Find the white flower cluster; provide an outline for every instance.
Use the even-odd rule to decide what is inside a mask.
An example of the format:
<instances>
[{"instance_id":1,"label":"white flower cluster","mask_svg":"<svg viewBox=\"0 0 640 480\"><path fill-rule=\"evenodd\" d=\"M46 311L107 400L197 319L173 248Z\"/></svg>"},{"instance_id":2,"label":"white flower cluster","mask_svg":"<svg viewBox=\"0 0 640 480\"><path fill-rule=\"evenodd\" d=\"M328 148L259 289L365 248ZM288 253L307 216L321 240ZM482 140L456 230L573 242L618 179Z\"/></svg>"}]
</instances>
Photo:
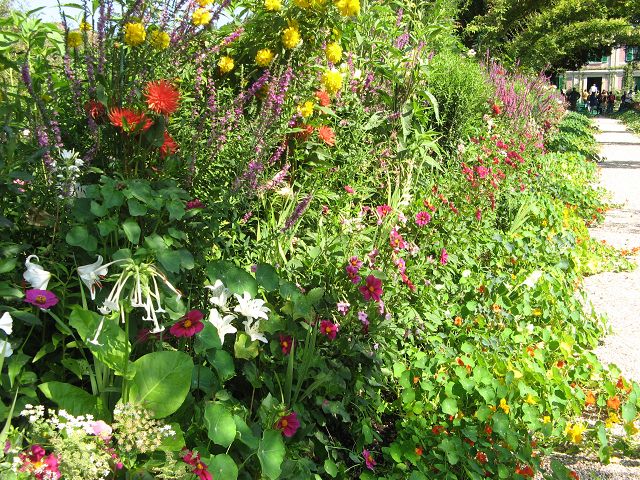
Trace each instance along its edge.
<instances>
[{"instance_id":1,"label":"white flower cluster","mask_svg":"<svg viewBox=\"0 0 640 480\"><path fill-rule=\"evenodd\" d=\"M80 167L84 166L84 161L79 158L79 154L73 150L60 150L59 154L60 162L52 161L50 166L57 179L59 192L59 198L72 197L78 197L82 196L82 189L78 183L80 175Z\"/></svg>"},{"instance_id":2,"label":"white flower cluster","mask_svg":"<svg viewBox=\"0 0 640 480\"><path fill-rule=\"evenodd\" d=\"M232 321L236 319L237 315L233 313L227 302L231 299L231 293L220 280L216 280L213 285L208 285L204 287L212 291L209 300L213 307L210 309L209 320L217 329L221 343L224 343L224 335L236 333L237 329L232 325ZM245 327L245 331L250 337L252 341L258 340L264 343L269 342L260 329L260 319L268 320L269 308L265 306L264 300L258 299L253 299L248 292L244 292L242 296L235 294L233 296L238 303L232 311L246 318L242 323Z\"/></svg>"}]
</instances>

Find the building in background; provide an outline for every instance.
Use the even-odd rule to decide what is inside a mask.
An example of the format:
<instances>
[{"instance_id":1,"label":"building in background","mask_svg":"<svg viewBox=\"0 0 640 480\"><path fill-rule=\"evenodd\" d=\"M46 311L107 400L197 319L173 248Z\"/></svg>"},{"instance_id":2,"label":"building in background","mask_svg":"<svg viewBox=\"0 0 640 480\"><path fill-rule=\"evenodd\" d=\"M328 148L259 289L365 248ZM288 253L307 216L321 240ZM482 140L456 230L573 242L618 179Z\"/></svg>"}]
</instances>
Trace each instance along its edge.
<instances>
[{"instance_id":1,"label":"building in background","mask_svg":"<svg viewBox=\"0 0 640 480\"><path fill-rule=\"evenodd\" d=\"M624 47L614 48L610 55L590 59L589 63L577 71L566 71L564 75L564 82L562 82L567 90L576 87L577 91L589 90L592 85L596 85L599 91L603 89L607 91L622 91L625 85L625 76L632 76L631 88L635 90L640 90L640 63L636 63L636 69L632 71L630 70L633 66L633 62L640 62L640 47L635 47Z\"/></svg>"}]
</instances>

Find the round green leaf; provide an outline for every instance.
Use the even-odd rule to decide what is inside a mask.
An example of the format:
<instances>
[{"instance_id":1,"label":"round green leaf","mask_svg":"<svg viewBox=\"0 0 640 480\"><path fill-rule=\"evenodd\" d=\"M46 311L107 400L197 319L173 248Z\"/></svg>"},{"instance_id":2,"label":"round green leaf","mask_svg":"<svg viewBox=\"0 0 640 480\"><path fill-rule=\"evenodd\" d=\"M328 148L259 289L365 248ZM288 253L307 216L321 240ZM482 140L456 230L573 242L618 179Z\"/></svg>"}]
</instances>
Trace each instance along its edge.
<instances>
[{"instance_id":1,"label":"round green leaf","mask_svg":"<svg viewBox=\"0 0 640 480\"><path fill-rule=\"evenodd\" d=\"M283 441L281 432L276 430L266 430L259 444L257 453L261 466L263 475L272 480L279 478L281 471L281 465L284 459L285 453L285 446Z\"/></svg>"},{"instance_id":2,"label":"round green leaf","mask_svg":"<svg viewBox=\"0 0 640 480\"><path fill-rule=\"evenodd\" d=\"M208 465L208 469L214 479L236 480L238 475L238 468L235 462L229 455L223 454L219 454L211 459Z\"/></svg>"},{"instance_id":3,"label":"round green leaf","mask_svg":"<svg viewBox=\"0 0 640 480\"><path fill-rule=\"evenodd\" d=\"M206 424L208 431L208 437L215 443L224 447L229 447L234 440L236 435L236 425L232 415L223 405L215 403L210 403L206 406L204 415Z\"/></svg>"},{"instance_id":4,"label":"round green leaf","mask_svg":"<svg viewBox=\"0 0 640 480\"><path fill-rule=\"evenodd\" d=\"M66 237L66 241L69 245L74 246L80 247L89 252L95 251L97 247L97 242L96 238L89 234L88 229L84 226L75 226L67 233Z\"/></svg>"}]
</instances>

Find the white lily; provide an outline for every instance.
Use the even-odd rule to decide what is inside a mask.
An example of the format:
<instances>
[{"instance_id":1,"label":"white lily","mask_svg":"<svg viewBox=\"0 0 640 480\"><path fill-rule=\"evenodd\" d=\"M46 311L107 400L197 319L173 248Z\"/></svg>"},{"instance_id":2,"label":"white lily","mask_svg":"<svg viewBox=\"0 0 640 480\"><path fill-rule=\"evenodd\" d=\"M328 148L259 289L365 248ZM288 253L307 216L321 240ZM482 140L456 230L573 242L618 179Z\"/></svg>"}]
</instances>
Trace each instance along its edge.
<instances>
[{"instance_id":1,"label":"white lily","mask_svg":"<svg viewBox=\"0 0 640 480\"><path fill-rule=\"evenodd\" d=\"M268 314L270 310L264 306L265 302L260 299L252 299L250 294L248 292L244 292L243 297L235 294L238 304L234 309L234 311L251 320L260 318L264 319L268 319Z\"/></svg>"},{"instance_id":2,"label":"white lily","mask_svg":"<svg viewBox=\"0 0 640 480\"><path fill-rule=\"evenodd\" d=\"M26 271L23 273L23 277L26 282L30 284L33 289L42 290L46 290L51 277L51 273L45 270L38 264L31 262L31 258L35 258L39 262L39 258L35 255L29 255L25 262Z\"/></svg>"},{"instance_id":3,"label":"white lily","mask_svg":"<svg viewBox=\"0 0 640 480\"><path fill-rule=\"evenodd\" d=\"M209 319L208 320L212 325L216 327L220 340L223 345L224 341L224 336L228 334L232 334L237 332L237 329L230 323L235 319L235 315L225 315L223 318L220 314L217 309L213 308L210 311Z\"/></svg>"},{"instance_id":4,"label":"white lily","mask_svg":"<svg viewBox=\"0 0 640 480\"><path fill-rule=\"evenodd\" d=\"M5 312L0 318L0 330L3 330L9 336L12 332L13 320L9 312Z\"/></svg>"},{"instance_id":5,"label":"white lily","mask_svg":"<svg viewBox=\"0 0 640 480\"><path fill-rule=\"evenodd\" d=\"M9 357L13 354L13 350L10 343L8 341L4 340L0 340L0 355L1 355L6 358Z\"/></svg>"},{"instance_id":6,"label":"white lily","mask_svg":"<svg viewBox=\"0 0 640 480\"><path fill-rule=\"evenodd\" d=\"M219 307L226 310L229 297L231 296L231 292L225 287L221 280L217 279L213 285L206 285L205 288L211 290L211 296L209 299L210 303Z\"/></svg>"},{"instance_id":7,"label":"white lily","mask_svg":"<svg viewBox=\"0 0 640 480\"><path fill-rule=\"evenodd\" d=\"M264 335L261 331L259 331L260 322L258 321L245 320L243 323L245 326L245 331L250 337L252 342L258 340L264 343L268 343L268 341Z\"/></svg>"},{"instance_id":8,"label":"white lily","mask_svg":"<svg viewBox=\"0 0 640 480\"><path fill-rule=\"evenodd\" d=\"M96 292L96 286L102 288L101 280L108 274L108 266L115 262L106 265L102 265L103 261L103 257L98 254L97 261L91 264L80 266L77 269L80 278L90 291L91 300L95 300Z\"/></svg>"}]
</instances>

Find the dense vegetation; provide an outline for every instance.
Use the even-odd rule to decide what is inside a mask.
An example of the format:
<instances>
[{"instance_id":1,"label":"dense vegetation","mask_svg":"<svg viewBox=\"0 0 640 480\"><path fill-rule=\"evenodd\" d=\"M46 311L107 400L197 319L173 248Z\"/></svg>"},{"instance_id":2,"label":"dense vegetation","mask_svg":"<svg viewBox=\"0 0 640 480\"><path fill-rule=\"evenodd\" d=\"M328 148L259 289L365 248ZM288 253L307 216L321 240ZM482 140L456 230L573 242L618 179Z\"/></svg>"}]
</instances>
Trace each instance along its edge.
<instances>
[{"instance_id":1,"label":"dense vegetation","mask_svg":"<svg viewBox=\"0 0 640 480\"><path fill-rule=\"evenodd\" d=\"M2 439L7 441L0 466L3 478L311 479L316 478L406 479L531 478L544 454L555 448L595 447L604 462L613 454L609 431L616 424L635 434L639 391L613 367L605 370L591 351L603 332L603 320L583 310L582 277L597 271L630 267L620 253L591 239L585 225L601 220L606 207L596 183L595 144L588 119L569 113L545 78L510 72L494 61L479 62L461 47L453 33L455 10L447 1L426 7L400 3L308 0L223 3L121 2L122 12L103 1L79 9L78 19L65 18L63 29L18 11L2 21L2 88L0 162L0 292ZM572 472L554 462L554 478L576 478Z\"/></svg>"}]
</instances>

